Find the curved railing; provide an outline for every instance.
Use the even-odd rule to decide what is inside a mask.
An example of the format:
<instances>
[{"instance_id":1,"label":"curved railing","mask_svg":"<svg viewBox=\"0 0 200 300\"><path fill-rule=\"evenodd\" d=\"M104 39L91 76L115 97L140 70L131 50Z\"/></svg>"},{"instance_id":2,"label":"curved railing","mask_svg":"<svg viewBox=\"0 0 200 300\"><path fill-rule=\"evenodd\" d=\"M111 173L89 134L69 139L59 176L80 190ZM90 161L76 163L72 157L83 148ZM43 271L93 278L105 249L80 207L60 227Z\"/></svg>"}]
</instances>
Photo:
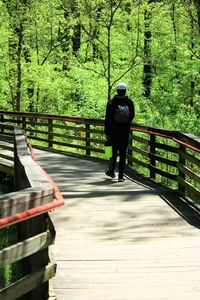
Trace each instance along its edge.
<instances>
[{"instance_id":1,"label":"curved railing","mask_svg":"<svg viewBox=\"0 0 200 300\"><path fill-rule=\"evenodd\" d=\"M10 242L0 247L0 270L4 275L6 283L5 286L0 288L0 298L6 300L19 299L22 295L24 299L47 299L49 290L48 285L48 281L55 275L56 269L56 264L50 260L48 248L54 242L55 236L55 231L53 225L47 211L63 204L63 198L58 192L54 183L39 165L33 160L33 152L20 127L1 123L0 126L0 172L14 176L14 192L0 196L0 236L6 238ZM15 274L13 281L5 278L11 273Z\"/></svg>"},{"instance_id":2,"label":"curved railing","mask_svg":"<svg viewBox=\"0 0 200 300\"><path fill-rule=\"evenodd\" d=\"M198 205L200 201L200 138L182 132L145 126L134 123L132 125L130 142L128 152L128 165L135 171L141 173L152 180L176 190L183 196L190 199ZM104 121L99 119L94 119L60 116L45 114L0 111L0 118L1 122L6 123L18 124L24 129L31 142L32 145L64 152L80 154L93 157L105 158L104 149L105 136L104 133Z\"/></svg>"}]
</instances>

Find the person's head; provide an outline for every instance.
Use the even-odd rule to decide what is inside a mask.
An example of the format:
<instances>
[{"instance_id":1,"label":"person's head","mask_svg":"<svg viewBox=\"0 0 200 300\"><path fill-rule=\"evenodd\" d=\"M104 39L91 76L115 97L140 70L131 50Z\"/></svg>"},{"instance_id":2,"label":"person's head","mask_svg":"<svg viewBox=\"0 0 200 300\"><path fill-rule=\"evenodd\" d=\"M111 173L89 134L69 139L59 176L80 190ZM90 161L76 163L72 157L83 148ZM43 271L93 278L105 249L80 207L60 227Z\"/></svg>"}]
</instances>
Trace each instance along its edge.
<instances>
[{"instance_id":1,"label":"person's head","mask_svg":"<svg viewBox=\"0 0 200 300\"><path fill-rule=\"evenodd\" d=\"M119 96L122 96L126 94L127 86L124 82L121 82L117 87L117 92Z\"/></svg>"}]
</instances>

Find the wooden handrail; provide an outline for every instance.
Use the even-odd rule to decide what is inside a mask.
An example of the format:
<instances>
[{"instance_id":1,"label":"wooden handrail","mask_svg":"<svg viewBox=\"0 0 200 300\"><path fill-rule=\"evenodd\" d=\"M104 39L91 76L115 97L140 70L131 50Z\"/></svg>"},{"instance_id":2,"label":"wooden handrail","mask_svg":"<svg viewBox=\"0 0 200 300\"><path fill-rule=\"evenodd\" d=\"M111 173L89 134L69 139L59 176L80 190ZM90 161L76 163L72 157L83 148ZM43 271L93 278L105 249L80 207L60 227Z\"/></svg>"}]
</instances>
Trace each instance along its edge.
<instances>
[{"instance_id":1,"label":"wooden handrail","mask_svg":"<svg viewBox=\"0 0 200 300\"><path fill-rule=\"evenodd\" d=\"M177 189L183 196L188 197L197 202L200 195L199 177L200 173L199 169L200 165L200 138L193 135L174 130L171 130L133 123L131 128L132 138L129 146L128 157L128 162L130 166L145 175L173 189ZM33 146L38 147L55 149L57 151L62 151L100 158L105 158L104 151L104 143L105 139L104 130L104 120L45 114L0 111L1 120L6 123L17 124L23 127ZM192 171L185 174L184 165Z\"/></svg>"},{"instance_id":2,"label":"wooden handrail","mask_svg":"<svg viewBox=\"0 0 200 300\"><path fill-rule=\"evenodd\" d=\"M19 124L23 124L25 122L22 122L23 117L26 117L26 119L36 118L38 120L49 120L71 122L77 124L87 124L103 126L104 124L104 120L100 119L96 119L77 117L68 116L54 115L38 113L22 112L11 112L0 110L0 116L4 117L3 118L2 120L7 121L16 122ZM200 138L197 137L191 134L183 133L179 131L160 128L157 128L150 126L133 123L132 128L135 131L147 133L162 137L171 138L175 140L179 143L184 143L189 147L193 145L196 147L197 151L200 151ZM21 117L21 121L19 120L15 120L11 119L7 120L5 118L5 116L10 116Z\"/></svg>"},{"instance_id":3,"label":"wooden handrail","mask_svg":"<svg viewBox=\"0 0 200 300\"><path fill-rule=\"evenodd\" d=\"M46 299L48 292L48 280L55 275L56 263L49 263L48 247L54 242L55 236L55 230L49 217L48 211L56 207L64 204L63 198L55 184L48 174L33 160L34 154L32 149L28 140L19 126L0 124L0 170L5 172L9 159L9 154L12 159L12 165L9 166L15 170L11 174L15 175L15 192L0 196L0 231L4 227L12 226L17 222L17 235L19 238L18 243L6 247L0 250L0 267L16 262L20 265L23 272L23 277L6 287L0 290L0 298L9 300L24 296L24 299ZM14 146L10 147L9 145L11 141ZM38 277L39 273L45 275ZM2 151L7 152L6 156Z\"/></svg>"}]
</instances>

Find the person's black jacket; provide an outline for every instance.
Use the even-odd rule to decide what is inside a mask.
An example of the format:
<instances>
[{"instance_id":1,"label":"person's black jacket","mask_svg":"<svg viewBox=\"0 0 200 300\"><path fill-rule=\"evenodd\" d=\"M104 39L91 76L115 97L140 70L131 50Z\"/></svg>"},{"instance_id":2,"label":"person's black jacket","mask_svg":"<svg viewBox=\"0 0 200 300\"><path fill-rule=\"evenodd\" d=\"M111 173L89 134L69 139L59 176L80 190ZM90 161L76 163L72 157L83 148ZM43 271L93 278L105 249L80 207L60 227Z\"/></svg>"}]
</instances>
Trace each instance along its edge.
<instances>
[{"instance_id":1,"label":"person's black jacket","mask_svg":"<svg viewBox=\"0 0 200 300\"><path fill-rule=\"evenodd\" d=\"M134 104L133 104L132 100L129 99L128 96L121 96L117 95L109 101L108 102L106 107L105 124L105 133L107 136L111 136L122 133L127 133L130 131L130 127L131 123L135 116ZM121 103L128 105L130 114L128 123L117 123L114 118L114 114L116 109L118 105L123 104Z\"/></svg>"}]
</instances>

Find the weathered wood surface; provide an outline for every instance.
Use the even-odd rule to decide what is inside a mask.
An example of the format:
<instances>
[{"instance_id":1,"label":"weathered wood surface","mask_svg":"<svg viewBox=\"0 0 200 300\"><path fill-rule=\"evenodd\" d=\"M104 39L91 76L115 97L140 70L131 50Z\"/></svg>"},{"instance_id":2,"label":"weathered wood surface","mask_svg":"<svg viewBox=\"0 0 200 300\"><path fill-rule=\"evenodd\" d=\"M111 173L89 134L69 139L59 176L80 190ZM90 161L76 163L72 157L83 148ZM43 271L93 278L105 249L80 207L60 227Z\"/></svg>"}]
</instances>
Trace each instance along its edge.
<instances>
[{"instance_id":1,"label":"weathered wood surface","mask_svg":"<svg viewBox=\"0 0 200 300\"><path fill-rule=\"evenodd\" d=\"M12 175L14 175L14 148L12 144L8 142L2 141L0 141L0 172L3 172Z\"/></svg>"},{"instance_id":2,"label":"weathered wood surface","mask_svg":"<svg viewBox=\"0 0 200 300\"><path fill-rule=\"evenodd\" d=\"M13 263L17 261L33 254L41 250L46 248L52 244L53 244L54 240L54 236L49 232L44 232L40 234L39 234L24 241L17 243L16 244L3 249L4 250L0 250L0 267Z\"/></svg>"},{"instance_id":3,"label":"weathered wood surface","mask_svg":"<svg viewBox=\"0 0 200 300\"><path fill-rule=\"evenodd\" d=\"M46 282L55 275L56 269L56 265L52 263L49 263L48 265L42 268L38 271L32 274L30 274L21 279L8 288L4 288L1 292L1 299L8 300L13 300L17 299L23 295L24 293L28 292L32 289L37 288L38 286L41 282L45 283ZM36 299L38 298L33 298Z\"/></svg>"},{"instance_id":4,"label":"weathered wood surface","mask_svg":"<svg viewBox=\"0 0 200 300\"><path fill-rule=\"evenodd\" d=\"M0 299L9 300L21 298L30 300L41 299L47 299L49 295L49 280L56 274L56 264L49 262L48 248L54 241L55 235L55 231L47 212L56 204L50 205L55 201L57 206L63 201L56 200L53 186L53 182L49 180L48 176L40 166L34 161L29 153L32 149L27 147L27 141L20 128L13 127L14 131L14 148L6 145L0 141L0 167L3 159L10 161L10 156L4 153L5 151L10 152L14 158L14 183L16 192L0 196L0 224L1 228L10 225L11 223L18 222L17 231L18 242L16 244L0 249L0 267L5 265L5 271L8 264L11 264L21 260L22 266L22 273L20 270L18 280L9 285L5 283L5 288L0 290ZM6 235L12 235L11 231Z\"/></svg>"},{"instance_id":5,"label":"weathered wood surface","mask_svg":"<svg viewBox=\"0 0 200 300\"><path fill-rule=\"evenodd\" d=\"M32 208L37 207L46 203L52 202L54 199L54 190L51 188L44 190L40 188L28 188L23 190L19 193L20 192L13 192L8 194L2 195L0 195L0 218L2 218L16 215L18 213L23 212L27 210Z\"/></svg>"},{"instance_id":6,"label":"weathered wood surface","mask_svg":"<svg viewBox=\"0 0 200 300\"><path fill-rule=\"evenodd\" d=\"M151 187L146 183L138 182L137 178L120 183L115 180L111 180L104 175L105 164L45 152L37 151L38 162L45 168L54 179L67 201L65 206L51 213L57 233L56 242L52 249L58 265L57 274L52 283L58 300L163 300L200 300L200 294L200 219L199 214L189 207L173 193Z\"/></svg>"}]
</instances>

